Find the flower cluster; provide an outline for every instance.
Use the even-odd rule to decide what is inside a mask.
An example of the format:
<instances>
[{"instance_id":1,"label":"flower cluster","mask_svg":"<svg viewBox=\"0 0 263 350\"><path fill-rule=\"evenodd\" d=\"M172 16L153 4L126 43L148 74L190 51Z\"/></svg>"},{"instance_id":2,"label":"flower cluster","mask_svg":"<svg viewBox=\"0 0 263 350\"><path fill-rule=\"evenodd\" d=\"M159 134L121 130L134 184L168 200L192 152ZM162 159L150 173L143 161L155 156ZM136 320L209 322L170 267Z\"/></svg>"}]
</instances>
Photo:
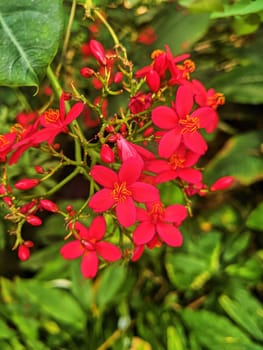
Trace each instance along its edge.
<instances>
[{"instance_id":1,"label":"flower cluster","mask_svg":"<svg viewBox=\"0 0 263 350\"><path fill-rule=\"evenodd\" d=\"M81 47L85 64L80 71L82 85L86 85L98 92L93 101L80 92L77 86L72 83L72 93L62 92L59 109L48 109L43 112L17 116L17 122L7 133L0 135L0 160L3 170L0 188L0 197L7 211L5 218L14 224L10 231L16 238L14 249L18 248L18 258L23 261L28 259L34 243L24 237L23 225L39 226L43 224L42 212L46 211L63 217L65 224L65 239L70 239L62 247L60 253L64 259L73 259L81 257L81 272L85 278L94 278L102 263L116 261L121 259L137 261L145 250L165 244L171 247L180 247L183 241L180 226L191 211L189 198L195 194L204 195L210 191L222 190L232 185L234 179L229 176L220 179L208 187L203 181L202 171L198 166L199 159L205 154L208 148L205 135L214 131L218 124L217 107L224 103L223 95L211 89L207 90L201 82L190 77L196 66L188 54L174 56L168 46L152 53L150 64L134 71L133 64L128 59L125 49L120 45L111 50L106 50L101 42L92 39ZM85 177L89 194L83 201L82 207L77 210L70 204L63 210L49 198L79 174ZM22 159L25 153L33 154L32 162L35 168L35 177L25 177L19 178L9 175L9 170ZM170 183L171 193L175 187L181 190L185 199L185 203L165 203L162 198L162 187L164 183ZM126 99L127 105L113 112L108 107L113 98L122 94ZM37 163L36 151L54 158L54 165L48 168ZM64 151L62 143L57 143L65 133L66 140L73 143L75 150L74 157L69 157ZM70 164L75 170L59 181L55 174ZM52 178L58 182L54 187L43 186ZM55 79L50 73L49 80Z\"/></svg>"}]
</instances>

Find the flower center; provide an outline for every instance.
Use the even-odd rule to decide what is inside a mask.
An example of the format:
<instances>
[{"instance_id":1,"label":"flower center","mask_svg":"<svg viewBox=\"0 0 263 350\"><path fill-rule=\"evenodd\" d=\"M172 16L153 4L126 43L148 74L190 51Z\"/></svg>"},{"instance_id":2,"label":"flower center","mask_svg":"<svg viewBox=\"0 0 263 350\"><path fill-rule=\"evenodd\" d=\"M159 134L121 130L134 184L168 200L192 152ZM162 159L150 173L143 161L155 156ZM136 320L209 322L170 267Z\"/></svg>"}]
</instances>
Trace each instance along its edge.
<instances>
[{"instance_id":1,"label":"flower center","mask_svg":"<svg viewBox=\"0 0 263 350\"><path fill-rule=\"evenodd\" d=\"M112 191L112 196L115 202L123 202L125 201L127 197L131 196L132 192L128 190L126 186L126 182L125 181L121 183L120 184L115 182L114 184L114 188Z\"/></svg>"},{"instance_id":2,"label":"flower center","mask_svg":"<svg viewBox=\"0 0 263 350\"><path fill-rule=\"evenodd\" d=\"M218 109L216 108L220 105L223 105L225 102L225 98L223 94L221 93L216 93L210 96L208 96L208 105L212 107L214 109Z\"/></svg>"},{"instance_id":3,"label":"flower center","mask_svg":"<svg viewBox=\"0 0 263 350\"><path fill-rule=\"evenodd\" d=\"M163 204L161 203L155 203L152 207L150 211L149 212L149 216L150 214L153 223L156 223L160 221L163 221L164 215L165 210L164 212Z\"/></svg>"},{"instance_id":4,"label":"flower center","mask_svg":"<svg viewBox=\"0 0 263 350\"><path fill-rule=\"evenodd\" d=\"M175 154L173 154L169 159L169 163L172 169L175 170L178 168L184 168L185 159L181 158L180 157L179 155Z\"/></svg>"},{"instance_id":5,"label":"flower center","mask_svg":"<svg viewBox=\"0 0 263 350\"><path fill-rule=\"evenodd\" d=\"M85 250L93 251L95 250L94 245L90 242L87 241L83 239L80 241L82 245Z\"/></svg>"},{"instance_id":6,"label":"flower center","mask_svg":"<svg viewBox=\"0 0 263 350\"><path fill-rule=\"evenodd\" d=\"M179 123L182 125L181 134L183 134L187 132L192 133L196 131L196 130L200 128L200 124L199 119L198 117L193 117L189 115L185 115L187 116L183 119L180 119Z\"/></svg>"},{"instance_id":7,"label":"flower center","mask_svg":"<svg viewBox=\"0 0 263 350\"><path fill-rule=\"evenodd\" d=\"M44 113L43 116L44 119L47 124L53 124L57 122L60 118L60 114L59 110L56 110L50 109Z\"/></svg>"},{"instance_id":8,"label":"flower center","mask_svg":"<svg viewBox=\"0 0 263 350\"><path fill-rule=\"evenodd\" d=\"M5 135L0 135L0 148L2 148L9 144L10 142L6 139Z\"/></svg>"}]
</instances>

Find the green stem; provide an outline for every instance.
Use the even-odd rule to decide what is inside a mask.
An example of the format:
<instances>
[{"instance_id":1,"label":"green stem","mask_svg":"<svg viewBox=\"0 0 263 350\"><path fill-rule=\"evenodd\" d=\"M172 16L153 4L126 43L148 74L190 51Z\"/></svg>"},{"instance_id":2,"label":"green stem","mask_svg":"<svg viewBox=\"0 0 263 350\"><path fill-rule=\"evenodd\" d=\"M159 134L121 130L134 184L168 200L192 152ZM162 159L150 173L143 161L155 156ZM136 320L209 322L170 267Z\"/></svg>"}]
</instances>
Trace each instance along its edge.
<instances>
[{"instance_id":1,"label":"green stem","mask_svg":"<svg viewBox=\"0 0 263 350\"><path fill-rule=\"evenodd\" d=\"M93 9L94 12L97 17L98 17L108 30L116 46L122 47L121 46L121 45L118 38L113 29L107 21L103 16L97 9Z\"/></svg>"},{"instance_id":2,"label":"green stem","mask_svg":"<svg viewBox=\"0 0 263 350\"><path fill-rule=\"evenodd\" d=\"M66 184L70 181L77 175L81 172L80 171L79 167L76 167L72 173L71 173L66 177L59 183L46 193L45 194L47 197L53 194L63 187Z\"/></svg>"}]
</instances>

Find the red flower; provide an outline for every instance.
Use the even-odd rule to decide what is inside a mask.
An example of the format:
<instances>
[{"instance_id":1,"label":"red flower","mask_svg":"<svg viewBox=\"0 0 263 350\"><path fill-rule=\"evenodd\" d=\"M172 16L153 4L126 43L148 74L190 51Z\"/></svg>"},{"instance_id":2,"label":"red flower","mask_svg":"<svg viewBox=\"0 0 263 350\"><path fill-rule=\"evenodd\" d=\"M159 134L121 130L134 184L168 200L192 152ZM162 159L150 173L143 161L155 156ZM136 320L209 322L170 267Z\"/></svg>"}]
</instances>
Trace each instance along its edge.
<instances>
[{"instance_id":1,"label":"red flower","mask_svg":"<svg viewBox=\"0 0 263 350\"><path fill-rule=\"evenodd\" d=\"M154 124L160 128L168 130L162 137L159 144L159 154L161 157L168 158L174 153L182 142L189 149L201 155L205 153L207 149L207 145L203 137L198 130L203 127L208 132L212 132L217 125L218 120L216 111L209 107L204 107L198 108L193 112L191 112L194 102L192 88L188 85L183 85L178 88L175 102L172 108L165 106L157 106L152 112L152 119Z\"/></svg>"},{"instance_id":2,"label":"red flower","mask_svg":"<svg viewBox=\"0 0 263 350\"><path fill-rule=\"evenodd\" d=\"M0 162L4 162L6 161L6 157L11 150L12 146L15 141L16 137L16 134L12 132L13 133L8 133L1 135L0 133Z\"/></svg>"},{"instance_id":3,"label":"red flower","mask_svg":"<svg viewBox=\"0 0 263 350\"><path fill-rule=\"evenodd\" d=\"M136 114L144 111L150 108L152 104L152 98L150 93L144 94L146 93L139 92L132 96L131 98L128 105L129 109L132 114Z\"/></svg>"},{"instance_id":4,"label":"red flower","mask_svg":"<svg viewBox=\"0 0 263 350\"><path fill-rule=\"evenodd\" d=\"M154 202L156 203L147 204L147 210L142 208L137 208L137 218L140 223L138 225L135 230L133 234L133 240L136 245L148 244L154 239L156 235L164 242L168 245L174 247L179 247L182 243L182 237L181 233L177 228L187 216L187 211L184 206L179 204L175 205L171 205L165 208L161 202Z\"/></svg>"},{"instance_id":5,"label":"red flower","mask_svg":"<svg viewBox=\"0 0 263 350\"><path fill-rule=\"evenodd\" d=\"M106 230L106 223L104 217L100 216L96 216L93 220L88 228L81 224L82 223L77 222L74 227L78 234L78 238L73 241L67 243L61 248L60 252L64 259L71 260L82 256L81 267L81 272L85 278L92 278L96 276L98 270L99 262L99 257L101 257L105 260L111 262L121 259L121 252L118 247L108 242L102 240L105 234Z\"/></svg>"},{"instance_id":6,"label":"red flower","mask_svg":"<svg viewBox=\"0 0 263 350\"><path fill-rule=\"evenodd\" d=\"M191 167L195 165L200 157L200 154L191 151L185 148L183 144L166 160L162 160L158 159L150 160L145 164L145 170L148 170L154 173L158 174L155 179L155 183L161 183L169 181L174 179L178 177L183 180L190 183L196 183L201 181L202 175L200 171Z\"/></svg>"},{"instance_id":7,"label":"red flower","mask_svg":"<svg viewBox=\"0 0 263 350\"><path fill-rule=\"evenodd\" d=\"M136 201L144 203L159 200L159 192L155 187L146 183L138 181L142 170L142 165L138 158L130 158L123 162L118 174L105 166L95 165L91 170L91 175L96 182L105 187L105 188L94 194L90 200L89 205L95 212L103 212L113 207L116 209L117 217L121 225L128 227L135 223L136 219L136 209L134 201Z\"/></svg>"},{"instance_id":8,"label":"red flower","mask_svg":"<svg viewBox=\"0 0 263 350\"><path fill-rule=\"evenodd\" d=\"M67 126L80 115L84 108L84 104L80 102L76 103L71 109L67 115L65 112L65 98L63 93L60 100L60 110L56 110L50 109L42 114L40 117L40 123L44 128L36 132L31 136L23 141L23 144L27 142L35 144L38 144L47 140L50 145L54 140L57 135L63 132L67 132L68 130Z\"/></svg>"}]
</instances>

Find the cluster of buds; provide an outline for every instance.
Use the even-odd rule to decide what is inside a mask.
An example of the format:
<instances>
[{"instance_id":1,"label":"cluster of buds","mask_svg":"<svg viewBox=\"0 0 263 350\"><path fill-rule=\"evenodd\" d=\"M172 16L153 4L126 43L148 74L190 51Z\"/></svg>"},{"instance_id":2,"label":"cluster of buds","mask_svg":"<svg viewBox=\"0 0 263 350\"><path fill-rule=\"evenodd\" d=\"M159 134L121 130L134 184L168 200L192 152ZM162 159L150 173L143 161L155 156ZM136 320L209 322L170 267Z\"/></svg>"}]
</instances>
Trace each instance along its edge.
<instances>
[{"instance_id":1,"label":"cluster of buds","mask_svg":"<svg viewBox=\"0 0 263 350\"><path fill-rule=\"evenodd\" d=\"M179 227L191 212L191 196L198 194L203 196L210 192L225 189L231 186L234 180L231 176L223 177L210 186L204 184L202 170L198 166L199 159L207 152L208 146L204 134L215 132L219 119L217 109L224 101L224 96L213 89L206 89L200 81L190 78L196 66L188 54L174 56L167 45L164 50L157 50L152 53L150 64L134 72L133 65L128 59L124 48L120 46L107 51L99 41L92 39L85 46L85 58L88 64L80 70L82 82L96 91L97 95L93 101L79 92L73 84L71 94L65 93L61 95L59 109L50 109L41 114L33 113L32 118L19 118L9 132L0 136L0 160L3 164L3 173L0 196L7 209L6 219L11 220L15 227L11 232L16 235L15 247L21 260L28 260L33 242L23 239L23 224L29 224L35 226L42 225L42 219L36 214L43 210L63 216L65 223L65 239L70 239L62 247L60 253L64 259L73 259L81 257L81 272L87 279L96 276L101 263L112 262L121 259L136 261L141 257L144 251L165 244L172 247L182 246L183 238ZM14 181L8 177L8 169L19 161L22 154L32 148L46 153L58 160L57 165L47 171L35 164L37 176ZM78 211L70 203L63 212L49 197L68 184L71 179L80 173L86 179L89 194ZM75 170L52 189L33 192L37 187L67 165L75 166ZM162 199L162 186L168 182L172 192L175 187L181 190L185 199L184 203L165 203ZM75 159L69 158L55 139L61 134L66 134L75 144ZM122 94L126 99L128 104L113 113L107 108L112 99ZM71 108L69 102L75 100ZM88 125L88 133L83 130ZM24 195L25 191L29 191L30 195Z\"/></svg>"}]
</instances>

